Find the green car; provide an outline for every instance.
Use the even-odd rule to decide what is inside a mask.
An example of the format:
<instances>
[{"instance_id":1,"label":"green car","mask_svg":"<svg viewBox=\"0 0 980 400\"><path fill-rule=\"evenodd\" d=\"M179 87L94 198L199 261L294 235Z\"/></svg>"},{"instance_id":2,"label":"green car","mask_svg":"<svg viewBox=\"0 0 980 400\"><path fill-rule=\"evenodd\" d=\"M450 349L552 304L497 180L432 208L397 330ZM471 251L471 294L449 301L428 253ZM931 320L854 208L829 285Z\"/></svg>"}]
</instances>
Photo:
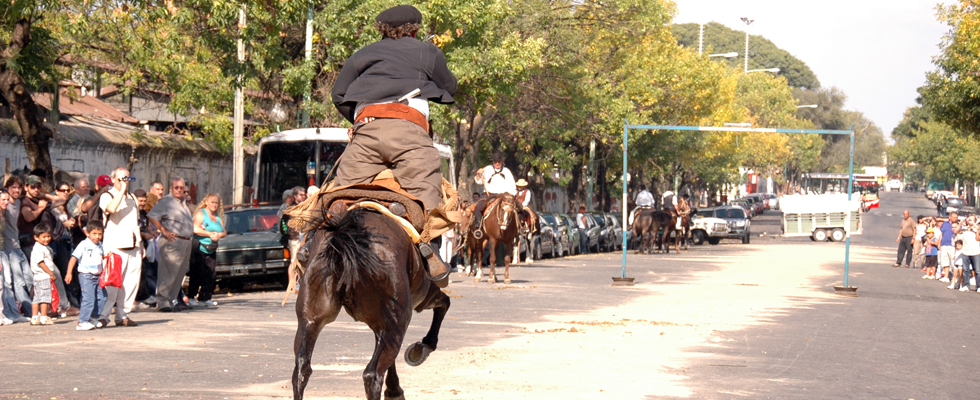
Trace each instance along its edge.
<instances>
[{"instance_id":1,"label":"green car","mask_svg":"<svg viewBox=\"0 0 980 400\"><path fill-rule=\"evenodd\" d=\"M216 253L216 279L223 288L240 289L245 284L273 280L288 283L287 270L290 258L282 236L279 232L279 206L244 208L227 211L224 218L226 230L229 234L220 240Z\"/></svg>"}]
</instances>

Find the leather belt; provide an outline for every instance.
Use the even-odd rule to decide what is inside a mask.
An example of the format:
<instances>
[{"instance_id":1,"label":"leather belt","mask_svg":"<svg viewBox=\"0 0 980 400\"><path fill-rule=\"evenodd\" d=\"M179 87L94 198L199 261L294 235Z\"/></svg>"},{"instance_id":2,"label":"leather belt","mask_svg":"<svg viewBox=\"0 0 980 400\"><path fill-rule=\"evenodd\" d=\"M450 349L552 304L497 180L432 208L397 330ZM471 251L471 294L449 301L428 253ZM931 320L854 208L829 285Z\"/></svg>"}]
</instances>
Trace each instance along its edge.
<instances>
[{"instance_id":1,"label":"leather belt","mask_svg":"<svg viewBox=\"0 0 980 400\"><path fill-rule=\"evenodd\" d=\"M191 238L189 237L185 237L177 235L175 235L176 238L184 240L191 240Z\"/></svg>"},{"instance_id":2,"label":"leather belt","mask_svg":"<svg viewBox=\"0 0 980 400\"><path fill-rule=\"evenodd\" d=\"M405 104L399 103L384 103L365 106L357 115L354 120L360 121L366 118L375 118L402 119L416 124L423 128L427 133L431 135L430 127L427 119L421 112Z\"/></svg>"}]
</instances>

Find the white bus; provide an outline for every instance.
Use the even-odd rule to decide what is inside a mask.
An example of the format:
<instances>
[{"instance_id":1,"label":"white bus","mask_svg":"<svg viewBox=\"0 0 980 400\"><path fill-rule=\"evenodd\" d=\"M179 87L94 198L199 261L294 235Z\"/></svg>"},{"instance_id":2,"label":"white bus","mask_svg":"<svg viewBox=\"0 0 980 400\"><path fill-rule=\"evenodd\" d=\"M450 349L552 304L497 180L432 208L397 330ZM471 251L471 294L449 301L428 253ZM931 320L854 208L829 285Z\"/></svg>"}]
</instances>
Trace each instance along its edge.
<instances>
[{"instance_id":1,"label":"white bus","mask_svg":"<svg viewBox=\"0 0 980 400\"><path fill-rule=\"evenodd\" d=\"M347 128L302 128L275 133L260 139L255 164L254 178L249 186L253 189L250 199L253 204L273 204L282 202L282 195L285 190L298 186L321 186L348 144ZM435 144L443 161L443 174L451 183L456 184L454 173L455 168L452 150L448 145Z\"/></svg>"}]
</instances>

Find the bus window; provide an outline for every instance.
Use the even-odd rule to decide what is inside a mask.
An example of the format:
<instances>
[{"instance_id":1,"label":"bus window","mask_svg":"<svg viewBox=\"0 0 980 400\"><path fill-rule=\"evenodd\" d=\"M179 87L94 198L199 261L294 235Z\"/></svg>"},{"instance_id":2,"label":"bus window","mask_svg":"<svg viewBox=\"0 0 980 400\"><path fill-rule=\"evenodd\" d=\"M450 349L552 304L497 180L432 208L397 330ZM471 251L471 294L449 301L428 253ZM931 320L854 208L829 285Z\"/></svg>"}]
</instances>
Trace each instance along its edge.
<instances>
[{"instance_id":1,"label":"bus window","mask_svg":"<svg viewBox=\"0 0 980 400\"><path fill-rule=\"evenodd\" d=\"M319 165L316 165L317 158L315 150L318 142L312 141L284 141L264 143L260 150L258 180L256 187L256 197L259 202L281 202L283 191L298 186L305 187L321 184L316 181L318 171L319 178L323 179L333 166L346 147L346 143L320 141L320 150Z\"/></svg>"}]
</instances>

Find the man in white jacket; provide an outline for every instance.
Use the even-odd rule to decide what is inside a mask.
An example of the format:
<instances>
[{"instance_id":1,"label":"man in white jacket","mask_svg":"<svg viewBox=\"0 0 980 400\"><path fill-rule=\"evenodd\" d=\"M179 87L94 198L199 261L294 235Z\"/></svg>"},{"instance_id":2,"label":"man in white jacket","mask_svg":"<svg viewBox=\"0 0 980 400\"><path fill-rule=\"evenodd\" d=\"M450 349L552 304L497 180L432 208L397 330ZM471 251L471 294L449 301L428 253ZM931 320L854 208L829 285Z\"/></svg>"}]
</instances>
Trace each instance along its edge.
<instances>
[{"instance_id":1,"label":"man in white jacket","mask_svg":"<svg viewBox=\"0 0 980 400\"><path fill-rule=\"evenodd\" d=\"M517 195L517 188L513 175L509 169L503 166L503 154L499 152L495 152L492 158L492 164L478 170L475 178L476 184L482 184L488 196L483 198L476 203L474 212L477 232L481 232L483 214L487 206L491 200L506 194L513 196Z\"/></svg>"}]
</instances>

